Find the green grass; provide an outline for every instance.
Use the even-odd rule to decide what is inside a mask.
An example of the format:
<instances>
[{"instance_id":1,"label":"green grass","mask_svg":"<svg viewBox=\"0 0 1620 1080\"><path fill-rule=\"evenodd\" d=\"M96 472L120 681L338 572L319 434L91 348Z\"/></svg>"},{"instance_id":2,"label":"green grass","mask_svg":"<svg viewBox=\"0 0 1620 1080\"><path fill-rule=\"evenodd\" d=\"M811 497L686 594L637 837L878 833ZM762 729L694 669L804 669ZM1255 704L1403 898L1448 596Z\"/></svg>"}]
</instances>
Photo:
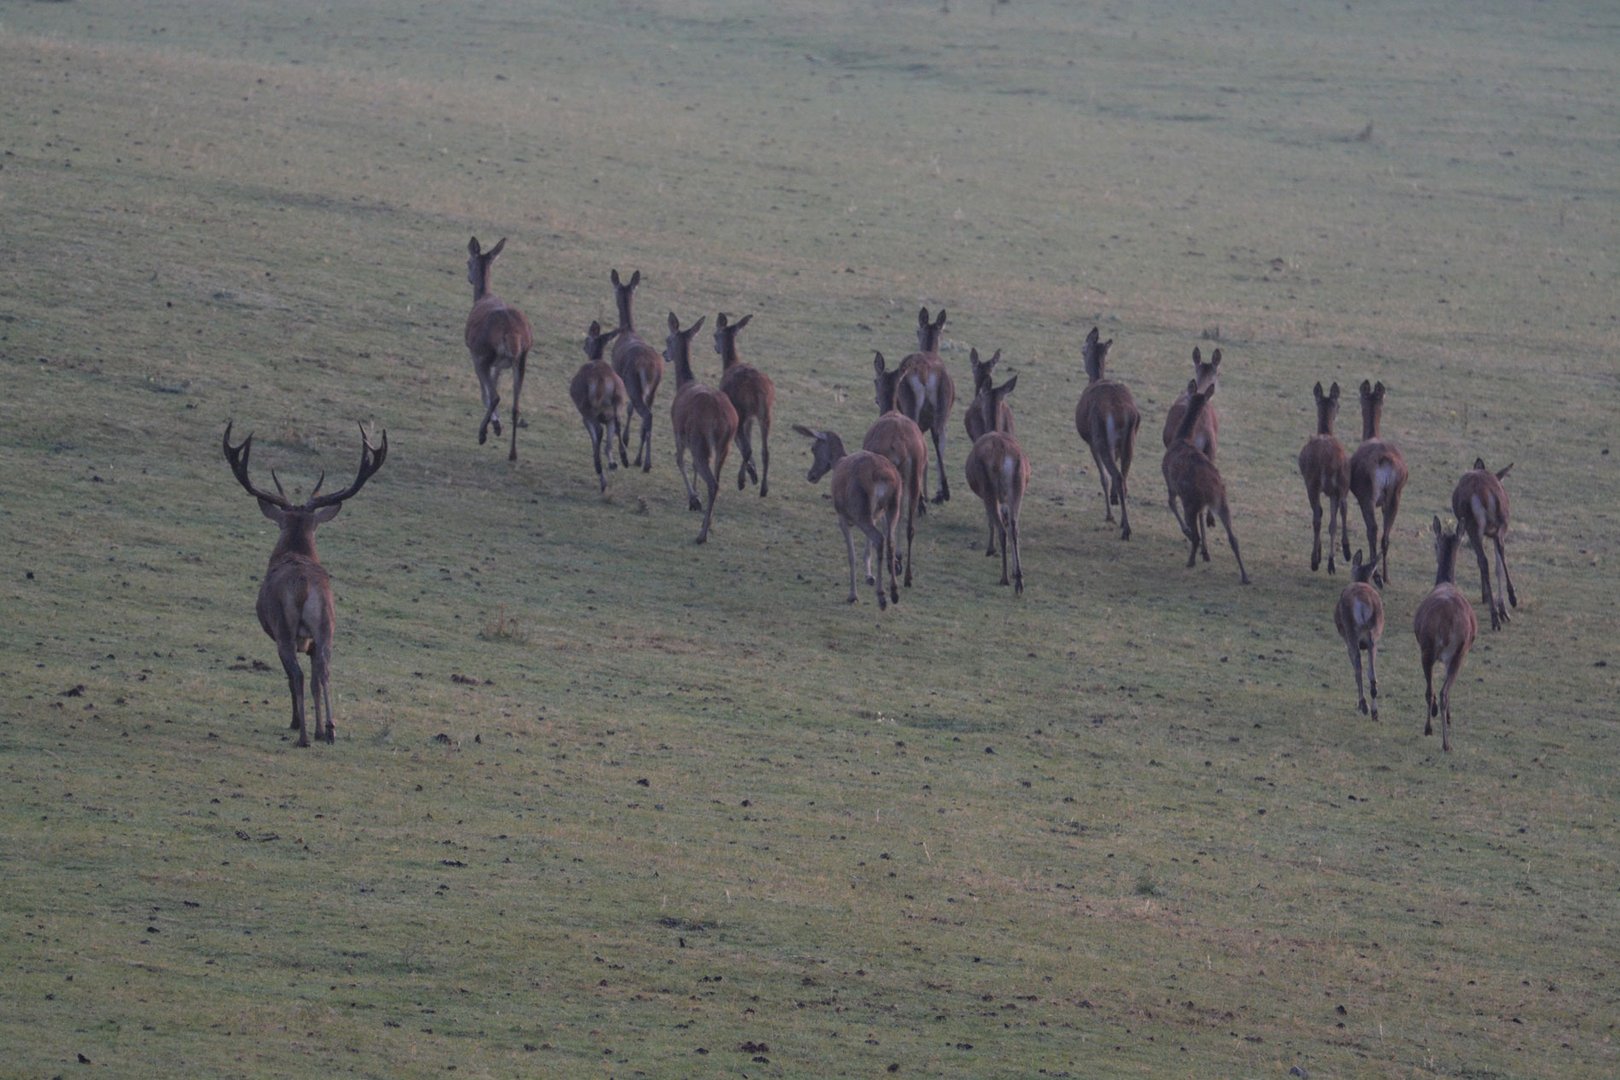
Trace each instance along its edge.
<instances>
[{"instance_id":1,"label":"green grass","mask_svg":"<svg viewBox=\"0 0 1620 1080\"><path fill-rule=\"evenodd\" d=\"M117 1075L978 1076L1612 1076L1616 1061L1617 652L1611 626L1617 414L1615 19L1579 8L1078 6L1058 3L494 4L97 4L80 1L0 10L0 606L2 1072ZM968 347L999 349L1034 476L1024 513L1025 596L998 589L952 416L952 502L921 521L914 586L891 611L846 606L842 544L793 422L860 435L871 417L870 352L907 353L919 304L950 310L945 356L963 387ZM608 268L643 271L638 320L757 313L739 346L779 387L771 497L724 489L704 548L671 461L667 386L657 406L652 474L616 472L598 498L588 442L565 395L587 323L612 316ZM1377 726L1361 717L1330 611L1343 580L1308 572L1309 514L1293 457L1313 428L1312 382L1386 383L1385 427L1413 466L1395 540ZM219 455L227 418L295 493L355 468L359 422L390 433L388 464L319 539L337 591L337 747L293 748L284 680L251 608L273 535ZM1511 557L1522 603L1508 629L1483 633L1456 691L1454 754L1422 736L1422 682L1408 621L1432 574L1425 528L1475 456L1513 467ZM1242 588L1224 542L1194 571L1161 501L1158 429L1196 345L1223 348L1221 461L1253 586ZM510 238L494 282L536 325L517 465L476 442L477 388L461 342L466 237ZM1072 425L1082 336L1096 322L1146 415L1133 475L1135 536L1121 544Z\"/></svg>"}]
</instances>

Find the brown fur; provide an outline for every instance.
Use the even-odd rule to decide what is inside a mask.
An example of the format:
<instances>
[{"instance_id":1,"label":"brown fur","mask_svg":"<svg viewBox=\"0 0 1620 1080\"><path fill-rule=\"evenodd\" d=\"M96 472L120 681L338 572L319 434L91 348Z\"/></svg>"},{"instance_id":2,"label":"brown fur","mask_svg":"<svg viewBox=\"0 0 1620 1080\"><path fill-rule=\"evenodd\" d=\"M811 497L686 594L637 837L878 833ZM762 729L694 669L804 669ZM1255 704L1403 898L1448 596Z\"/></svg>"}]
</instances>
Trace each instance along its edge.
<instances>
[{"instance_id":1,"label":"brown fur","mask_svg":"<svg viewBox=\"0 0 1620 1080\"><path fill-rule=\"evenodd\" d=\"M857 602L855 552L852 528L858 528L865 537L866 582L875 585L879 610L899 600L894 552L902 488L901 474L884 455L865 450L846 455L841 439L834 432L813 430L798 424L793 429L812 440L813 462L806 479L813 484L828 472L832 471L832 496L839 527L846 542L850 579L848 603ZM884 591L882 576L886 568L889 578L888 595ZM878 569L872 572L875 551Z\"/></svg>"},{"instance_id":2,"label":"brown fur","mask_svg":"<svg viewBox=\"0 0 1620 1080\"><path fill-rule=\"evenodd\" d=\"M570 396L592 441L594 469L599 480L599 492L605 493L606 483L603 461L605 455L607 470L618 467L611 454L623 431L627 394L623 381L603 357L605 344L620 332L616 329L603 334L598 322L594 321L589 326L583 347L588 360L577 370L570 384Z\"/></svg>"},{"instance_id":3,"label":"brown fur","mask_svg":"<svg viewBox=\"0 0 1620 1080\"><path fill-rule=\"evenodd\" d=\"M1390 581L1388 558L1389 541L1408 474L1404 458L1394 443L1385 440L1380 436L1381 416L1386 391L1381 381L1374 386L1364 379L1359 390L1363 421L1363 440L1350 457L1350 491L1358 503L1367 533L1368 553L1374 567L1373 582L1380 585ZM1383 528L1380 542L1374 510L1382 510Z\"/></svg>"},{"instance_id":4,"label":"brown fur","mask_svg":"<svg viewBox=\"0 0 1620 1080\"><path fill-rule=\"evenodd\" d=\"M725 313L717 316L714 345L721 357L723 370L719 388L731 401L738 415L738 425L735 439L741 458L738 475L738 490L743 490L748 479L753 479L759 486L761 498L768 493L769 462L769 436L774 416L775 390L772 380L756 368L740 361L735 337L752 319L751 313L729 324ZM760 435L759 467L756 471L751 435L751 430L757 424Z\"/></svg>"},{"instance_id":5,"label":"brown fur","mask_svg":"<svg viewBox=\"0 0 1620 1080\"><path fill-rule=\"evenodd\" d=\"M1482 601L1490 613L1492 630L1500 629L1502 623L1509 621L1507 605L1517 606L1516 592L1505 559L1505 539L1509 518L1509 499L1502 482L1511 470L1512 464L1494 473L1487 469L1482 458L1476 458L1473 468L1459 479L1452 496L1452 506L1461 530L1465 531L1475 551L1482 581ZM1498 588L1493 597L1490 562L1483 543L1487 537L1493 542L1498 582Z\"/></svg>"},{"instance_id":6,"label":"brown fur","mask_svg":"<svg viewBox=\"0 0 1620 1080\"><path fill-rule=\"evenodd\" d=\"M1175 514L1177 500L1181 501L1183 513L1176 515L1184 534L1191 543L1187 567L1193 567L1199 554L1208 562L1207 533L1211 517L1218 517L1224 526L1240 570L1241 584L1250 584L1231 524L1230 512L1223 480L1219 471L1206 455L1192 444L1190 436L1213 391L1199 392L1189 383L1189 403L1176 439L1164 456L1162 469L1169 493L1171 509Z\"/></svg>"},{"instance_id":7,"label":"brown fur","mask_svg":"<svg viewBox=\"0 0 1620 1080\"><path fill-rule=\"evenodd\" d=\"M1370 582L1372 567L1362 562L1362 553L1358 550L1350 566L1351 582L1341 593L1334 614L1335 625L1348 650L1356 681L1359 710L1364 714L1369 713L1368 694L1363 691L1361 651L1367 652L1367 670L1371 701L1370 714L1373 721L1378 719L1378 686L1376 670L1377 649L1384 626L1384 609L1381 594Z\"/></svg>"},{"instance_id":8,"label":"brown fur","mask_svg":"<svg viewBox=\"0 0 1620 1080\"><path fill-rule=\"evenodd\" d=\"M1477 636L1477 620L1470 604L1455 584L1455 561L1461 537L1456 529L1443 530L1439 517L1434 517L1432 528L1437 568L1435 585L1415 611L1413 627L1420 651L1425 680L1427 710L1424 735L1432 735L1434 718L1441 718L1442 750L1449 753L1451 718L1450 695L1466 656ZM1442 686L1438 697L1433 690L1433 667L1437 661L1444 665Z\"/></svg>"},{"instance_id":9,"label":"brown fur","mask_svg":"<svg viewBox=\"0 0 1620 1080\"><path fill-rule=\"evenodd\" d=\"M484 409L479 431L479 444L485 444L490 426L500 436L498 380L501 372L509 369L513 372L512 433L509 460L517 460L516 444L519 421L519 402L526 369L526 360L534 339L527 316L491 291L491 267L504 248L504 237L486 253L474 236L469 242L468 279L473 288L474 302L466 322L464 336L480 386Z\"/></svg>"},{"instance_id":10,"label":"brown fur","mask_svg":"<svg viewBox=\"0 0 1620 1080\"><path fill-rule=\"evenodd\" d=\"M912 586L912 553L915 531L915 521L924 508L923 494L926 488L927 444L921 431L914 421L892 408L892 395L895 372L890 372L885 381L881 354L877 354L875 364L878 374L880 416L869 428L863 440L863 449L880 454L896 466L902 482L901 499L906 521L906 549L904 555L904 585ZM900 557L897 549L894 557L899 563Z\"/></svg>"},{"instance_id":11,"label":"brown fur","mask_svg":"<svg viewBox=\"0 0 1620 1080\"><path fill-rule=\"evenodd\" d=\"M1008 558L1010 547L1012 564L1012 582L1018 595L1023 591L1020 543L1021 503L1027 489L1031 471L1028 459L1015 437L1004 432L991 431L976 440L967 459L966 474L970 489L982 499L990 529L986 556L995 556L999 542L1002 564L1001 585L1009 585Z\"/></svg>"},{"instance_id":12,"label":"brown fur","mask_svg":"<svg viewBox=\"0 0 1620 1080\"><path fill-rule=\"evenodd\" d=\"M939 488L934 497L935 504L948 501L950 494L943 453L950 413L955 401L954 384L938 352L946 312L942 309L931 323L925 306L919 311L917 332L919 351L908 355L899 364L894 406L917 423L920 429L932 436L939 473Z\"/></svg>"},{"instance_id":13,"label":"brown fur","mask_svg":"<svg viewBox=\"0 0 1620 1080\"><path fill-rule=\"evenodd\" d=\"M707 540L719 484L718 479L738 426L737 410L723 393L695 381L689 359L690 341L706 321L702 316L683 332L674 313L668 315L669 332L666 342L666 358L676 369L676 394L671 410L672 430L676 445L676 464L687 490L690 510L704 510L703 522L695 543L702 544ZM685 456L689 451L693 457L693 471L703 480L708 492L707 505L701 502L686 469Z\"/></svg>"},{"instance_id":14,"label":"brown fur","mask_svg":"<svg viewBox=\"0 0 1620 1080\"><path fill-rule=\"evenodd\" d=\"M1127 480L1141 419L1140 413L1128 388L1106 377L1106 354L1114 341L1099 342L1098 329L1094 326L1084 341L1083 360L1089 383L1078 400L1075 413L1076 430L1092 455L1103 488L1106 521L1113 522L1112 506L1120 505L1121 538L1128 540L1131 534L1127 506Z\"/></svg>"},{"instance_id":15,"label":"brown fur","mask_svg":"<svg viewBox=\"0 0 1620 1080\"><path fill-rule=\"evenodd\" d=\"M626 283L615 268L610 274L619 320L619 334L612 351L612 365L626 387L628 408L641 418L641 428L635 464L648 473L652 468L651 435L654 402L664 374L664 359L659 352L636 334L633 322L633 295L642 278L638 269ZM620 460L627 468L631 464L626 451L630 435L628 423L620 432Z\"/></svg>"},{"instance_id":16,"label":"brown fur","mask_svg":"<svg viewBox=\"0 0 1620 1080\"><path fill-rule=\"evenodd\" d=\"M1305 484L1313 515L1313 540L1311 568L1314 572L1321 565L1322 549L1321 535L1323 514L1321 500L1326 497L1328 522L1327 569L1330 574L1335 573L1335 545L1342 542L1345 560L1350 558L1347 511L1349 490L1349 456L1332 431L1339 407L1340 389L1336 381L1326 394L1318 381L1313 388L1317 412L1317 433L1304 444L1298 456L1298 467Z\"/></svg>"},{"instance_id":17,"label":"brown fur","mask_svg":"<svg viewBox=\"0 0 1620 1080\"><path fill-rule=\"evenodd\" d=\"M272 471L278 492L273 494L254 487L249 477L252 434L237 446L230 445L231 424L222 437L225 456L241 486L257 499L262 513L281 529L255 604L261 627L274 642L287 678L292 702L292 728L299 732L298 745L306 748L310 743L306 718L303 674L298 657L301 652L309 655L316 738L332 743L336 740L328 677L336 615L328 573L320 564L315 545L315 528L336 516L345 500L355 495L384 462L389 448L385 431L379 447L373 447L362 432L362 456L355 480L344 490L323 496L319 492L324 473L303 505L294 505L286 497Z\"/></svg>"},{"instance_id":18,"label":"brown fur","mask_svg":"<svg viewBox=\"0 0 1620 1080\"><path fill-rule=\"evenodd\" d=\"M992 371L1001 359L1000 349L987 361L981 362L976 348L969 351L975 397L964 412L964 422L970 441L990 431L1000 431L1015 435L1014 414L1004 398L1013 391L1017 379L1016 375L1000 387L992 386Z\"/></svg>"},{"instance_id":19,"label":"brown fur","mask_svg":"<svg viewBox=\"0 0 1620 1080\"><path fill-rule=\"evenodd\" d=\"M1192 443L1213 462L1216 458L1219 418L1212 404L1207 404L1190 436ZM1203 362L1200 349L1195 347L1192 357L1193 381L1198 392L1209 394L1218 386L1218 369L1222 359L1220 349L1215 349L1208 364ZM1190 400L1189 392L1183 391L1168 410L1162 437L1165 447L1169 448L1175 440Z\"/></svg>"}]
</instances>

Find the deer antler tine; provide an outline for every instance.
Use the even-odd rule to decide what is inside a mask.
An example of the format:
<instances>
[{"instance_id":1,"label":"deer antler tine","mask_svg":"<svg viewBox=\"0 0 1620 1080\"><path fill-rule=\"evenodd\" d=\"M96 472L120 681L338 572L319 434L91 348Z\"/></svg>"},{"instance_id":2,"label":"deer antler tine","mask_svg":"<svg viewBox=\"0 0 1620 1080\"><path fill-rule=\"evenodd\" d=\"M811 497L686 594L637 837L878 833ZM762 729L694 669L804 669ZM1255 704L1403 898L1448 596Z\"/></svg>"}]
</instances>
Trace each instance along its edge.
<instances>
[{"instance_id":1,"label":"deer antler tine","mask_svg":"<svg viewBox=\"0 0 1620 1080\"><path fill-rule=\"evenodd\" d=\"M272 478L277 490L277 492L285 498L285 492L274 469L272 469Z\"/></svg>"},{"instance_id":2,"label":"deer antler tine","mask_svg":"<svg viewBox=\"0 0 1620 1080\"><path fill-rule=\"evenodd\" d=\"M324 468L319 475L316 483L312 489L309 498L312 499L317 495L324 481Z\"/></svg>"}]
</instances>

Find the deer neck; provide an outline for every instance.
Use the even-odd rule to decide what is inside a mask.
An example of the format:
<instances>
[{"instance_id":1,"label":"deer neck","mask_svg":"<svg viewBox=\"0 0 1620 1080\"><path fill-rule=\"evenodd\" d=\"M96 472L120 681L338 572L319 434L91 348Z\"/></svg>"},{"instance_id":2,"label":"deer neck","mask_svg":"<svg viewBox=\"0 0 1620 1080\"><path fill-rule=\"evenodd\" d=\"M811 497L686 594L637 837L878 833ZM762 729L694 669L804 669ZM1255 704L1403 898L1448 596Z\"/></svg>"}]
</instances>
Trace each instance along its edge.
<instances>
[{"instance_id":1,"label":"deer neck","mask_svg":"<svg viewBox=\"0 0 1620 1080\"><path fill-rule=\"evenodd\" d=\"M1437 554L1437 568L1435 582L1436 587L1445 584L1455 584L1455 569L1457 553L1460 545L1458 537L1450 537L1438 547Z\"/></svg>"},{"instance_id":2,"label":"deer neck","mask_svg":"<svg viewBox=\"0 0 1620 1080\"><path fill-rule=\"evenodd\" d=\"M722 371L729 371L741 361L735 342L728 340L721 351Z\"/></svg>"},{"instance_id":3,"label":"deer neck","mask_svg":"<svg viewBox=\"0 0 1620 1080\"><path fill-rule=\"evenodd\" d=\"M290 557L300 557L319 562L316 550L314 525L308 521L290 520L284 523L278 540L271 554L269 561L271 566Z\"/></svg>"},{"instance_id":4,"label":"deer neck","mask_svg":"<svg viewBox=\"0 0 1620 1080\"><path fill-rule=\"evenodd\" d=\"M621 339L634 336L632 305L631 297L627 294L615 296L619 319L619 328L621 332Z\"/></svg>"},{"instance_id":5,"label":"deer neck","mask_svg":"<svg viewBox=\"0 0 1620 1080\"><path fill-rule=\"evenodd\" d=\"M476 280L473 284L473 303L477 303L492 295L491 282L491 266L487 264L480 269Z\"/></svg>"},{"instance_id":6,"label":"deer neck","mask_svg":"<svg viewBox=\"0 0 1620 1080\"><path fill-rule=\"evenodd\" d=\"M1333 433L1333 416L1326 408L1319 410L1318 417L1317 434L1320 436L1331 436Z\"/></svg>"},{"instance_id":7,"label":"deer neck","mask_svg":"<svg viewBox=\"0 0 1620 1080\"><path fill-rule=\"evenodd\" d=\"M1363 408L1363 442L1378 438L1380 433L1381 413L1381 407L1375 404L1369 404Z\"/></svg>"},{"instance_id":8,"label":"deer neck","mask_svg":"<svg viewBox=\"0 0 1620 1080\"><path fill-rule=\"evenodd\" d=\"M677 393L686 386L695 381L689 357L688 351L684 348L671 348L669 360L675 368Z\"/></svg>"}]
</instances>

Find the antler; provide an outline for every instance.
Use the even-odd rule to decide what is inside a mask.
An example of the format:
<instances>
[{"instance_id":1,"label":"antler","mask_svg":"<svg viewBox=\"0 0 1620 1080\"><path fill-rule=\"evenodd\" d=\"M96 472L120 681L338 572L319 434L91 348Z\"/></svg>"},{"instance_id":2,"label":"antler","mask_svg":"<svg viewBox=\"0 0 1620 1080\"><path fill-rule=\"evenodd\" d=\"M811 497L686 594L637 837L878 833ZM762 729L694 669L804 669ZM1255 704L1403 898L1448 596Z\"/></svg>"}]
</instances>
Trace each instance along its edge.
<instances>
[{"instance_id":1,"label":"antler","mask_svg":"<svg viewBox=\"0 0 1620 1080\"><path fill-rule=\"evenodd\" d=\"M388 449L387 432L383 430L380 448L372 445L366 436L362 423L360 429L363 445L361 459L355 480L346 488L341 491L318 497L313 492L304 509L314 509L338 504L355 495L380 468L386 459ZM316 490L321 485L317 481Z\"/></svg>"},{"instance_id":2,"label":"antler","mask_svg":"<svg viewBox=\"0 0 1620 1080\"><path fill-rule=\"evenodd\" d=\"M238 445L234 447L230 444L229 437L231 433L233 422L228 422L222 441L224 454L235 476L247 492L258 499L285 509L291 508L291 504L283 494L272 494L258 488L250 481L248 473L252 439L251 433ZM279 480L276 480L278 493L280 489Z\"/></svg>"}]
</instances>

